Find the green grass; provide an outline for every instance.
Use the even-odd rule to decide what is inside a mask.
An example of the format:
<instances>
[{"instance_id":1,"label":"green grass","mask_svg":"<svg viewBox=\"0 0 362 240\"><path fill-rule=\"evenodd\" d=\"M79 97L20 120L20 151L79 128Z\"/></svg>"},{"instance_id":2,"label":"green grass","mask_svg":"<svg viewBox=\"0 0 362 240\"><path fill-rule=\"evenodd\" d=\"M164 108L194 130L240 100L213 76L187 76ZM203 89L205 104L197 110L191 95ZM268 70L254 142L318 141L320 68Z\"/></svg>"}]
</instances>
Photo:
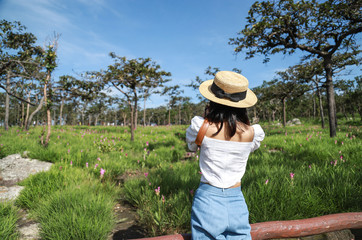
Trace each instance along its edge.
<instances>
[{"instance_id":1,"label":"green grass","mask_svg":"<svg viewBox=\"0 0 362 240\"><path fill-rule=\"evenodd\" d=\"M67 239L93 239L97 240L106 239L110 232L112 231L114 224L112 209L114 205L114 201L105 194L100 186L85 183L72 188L67 188L61 191L57 191L39 205L36 210L36 215L41 227L40 232L41 239L56 239L60 240Z\"/></svg>"},{"instance_id":2,"label":"green grass","mask_svg":"<svg viewBox=\"0 0 362 240\"><path fill-rule=\"evenodd\" d=\"M8 133L0 129L0 157L28 151L29 157L54 163L50 171L33 175L19 184L26 186L16 201L16 206L28 209L32 217L40 223L42 239L107 239L115 221L112 210L116 202L126 200L137 209L140 224L144 226L150 236L190 232L190 216L193 193L199 185L200 177L197 156L186 154L185 133L187 126L139 127L135 132L135 141L131 143L128 128L120 127L104 127L66 126L53 128L49 148L44 148L39 144L40 128L32 128L28 133L12 127ZM310 123L304 125L284 128L261 124L267 135L258 150L250 155L246 172L242 180L242 189L249 208L251 223L276 220L298 219L343 212L361 211L362 194L361 129L361 123L347 124L340 124L335 138L330 138L328 130ZM16 231L10 225L1 224L7 232L13 233L16 240ZM103 177L100 173L101 168L106 171Z\"/></svg>"},{"instance_id":3,"label":"green grass","mask_svg":"<svg viewBox=\"0 0 362 240\"><path fill-rule=\"evenodd\" d=\"M9 240L14 240L18 239L19 235L19 234L16 228L16 223L19 219L19 217L17 211L19 210L10 204L11 203L0 202L0 239Z\"/></svg>"},{"instance_id":4,"label":"green grass","mask_svg":"<svg viewBox=\"0 0 362 240\"><path fill-rule=\"evenodd\" d=\"M29 209L32 217L39 221L40 225L40 232L42 239L105 239L112 230L114 223L112 210L118 196L119 192L112 183L101 181L104 179L97 179L90 169L82 169L71 166L61 166L57 163L47 172L43 172L29 177L21 183L25 188L17 199L16 204L21 207Z\"/></svg>"}]
</instances>

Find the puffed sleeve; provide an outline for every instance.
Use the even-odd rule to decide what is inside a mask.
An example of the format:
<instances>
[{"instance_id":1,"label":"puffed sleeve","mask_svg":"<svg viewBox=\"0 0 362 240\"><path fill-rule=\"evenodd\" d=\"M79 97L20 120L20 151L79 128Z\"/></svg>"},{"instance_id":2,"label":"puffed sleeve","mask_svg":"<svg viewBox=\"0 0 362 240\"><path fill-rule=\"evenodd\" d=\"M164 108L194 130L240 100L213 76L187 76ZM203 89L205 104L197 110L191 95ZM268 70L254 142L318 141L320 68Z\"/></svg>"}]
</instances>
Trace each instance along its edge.
<instances>
[{"instance_id":1,"label":"puffed sleeve","mask_svg":"<svg viewBox=\"0 0 362 240\"><path fill-rule=\"evenodd\" d=\"M262 128L259 124L255 124L254 126L253 124L254 131L253 148L252 146L251 152L252 152L259 148L261 143L261 140L262 142L265 136L265 134Z\"/></svg>"},{"instance_id":2,"label":"puffed sleeve","mask_svg":"<svg viewBox=\"0 0 362 240\"><path fill-rule=\"evenodd\" d=\"M186 133L186 141L191 152L192 151L196 151L198 146L195 143L195 142L198 132L202 125L204 120L205 119L199 116L195 116L191 121L191 125L187 128Z\"/></svg>"}]
</instances>

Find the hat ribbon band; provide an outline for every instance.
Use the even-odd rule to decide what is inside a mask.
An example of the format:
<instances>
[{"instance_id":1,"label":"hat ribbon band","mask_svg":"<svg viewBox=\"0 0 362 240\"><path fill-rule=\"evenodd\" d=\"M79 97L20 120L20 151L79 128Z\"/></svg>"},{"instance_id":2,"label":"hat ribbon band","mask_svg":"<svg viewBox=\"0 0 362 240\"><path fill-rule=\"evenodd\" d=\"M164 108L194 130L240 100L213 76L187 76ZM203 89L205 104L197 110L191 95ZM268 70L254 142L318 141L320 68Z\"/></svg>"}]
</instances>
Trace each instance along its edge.
<instances>
[{"instance_id":1,"label":"hat ribbon band","mask_svg":"<svg viewBox=\"0 0 362 240\"><path fill-rule=\"evenodd\" d=\"M214 83L211 86L211 90L215 95L218 98L226 98L234 102L238 102L246 98L247 91L235 93L225 93L224 90L223 90Z\"/></svg>"}]
</instances>

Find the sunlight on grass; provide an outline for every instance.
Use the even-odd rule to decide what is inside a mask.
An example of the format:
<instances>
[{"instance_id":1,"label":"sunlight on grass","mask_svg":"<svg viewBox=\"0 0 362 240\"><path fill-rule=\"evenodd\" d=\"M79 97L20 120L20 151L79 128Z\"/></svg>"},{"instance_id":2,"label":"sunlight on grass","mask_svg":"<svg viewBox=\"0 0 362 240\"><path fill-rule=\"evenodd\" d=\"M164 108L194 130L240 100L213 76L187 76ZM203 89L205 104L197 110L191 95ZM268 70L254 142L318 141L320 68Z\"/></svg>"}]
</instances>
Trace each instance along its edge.
<instances>
[{"instance_id":1,"label":"sunlight on grass","mask_svg":"<svg viewBox=\"0 0 362 240\"><path fill-rule=\"evenodd\" d=\"M27 132L12 127L8 133L0 129L0 157L27 151L31 158L53 162L51 170L33 175L19 184L25 187L16 201L17 206L28 209L31 217L40 223L42 239L106 239L115 222L112 210L116 202L127 201L135 207L139 216L139 224L145 227L150 236L190 232L190 214L193 195L198 186L200 179L197 154L188 153L185 141L185 131L188 126L140 127L135 131L135 142L130 142L127 128L115 127L55 126L48 149L39 144L40 128L34 128ZM250 155L245 176L242 180L242 189L249 208L251 223L275 220L284 220L306 218L335 213L361 211L362 194L361 157L361 127L340 124L336 138L330 138L328 130L312 124L283 128L262 124L267 136L257 151ZM17 218L16 212L11 208L2 206L1 211L6 212L0 233L9 236L17 236L13 223Z\"/></svg>"}]
</instances>

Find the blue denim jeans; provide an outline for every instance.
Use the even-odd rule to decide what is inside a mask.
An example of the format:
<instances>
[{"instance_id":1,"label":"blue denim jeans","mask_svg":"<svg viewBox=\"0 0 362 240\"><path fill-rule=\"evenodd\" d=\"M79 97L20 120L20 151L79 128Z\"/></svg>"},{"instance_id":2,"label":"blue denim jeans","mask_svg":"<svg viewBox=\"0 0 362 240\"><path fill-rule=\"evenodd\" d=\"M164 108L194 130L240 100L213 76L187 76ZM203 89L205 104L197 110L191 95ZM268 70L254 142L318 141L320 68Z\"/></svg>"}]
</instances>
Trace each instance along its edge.
<instances>
[{"instance_id":1,"label":"blue denim jeans","mask_svg":"<svg viewBox=\"0 0 362 240\"><path fill-rule=\"evenodd\" d=\"M195 193L191 215L191 222L192 238L193 240L208 239L222 239L239 240L243 239L247 240L251 239L249 219L248 220L249 214L245 200L240 188L218 188L202 182Z\"/></svg>"}]
</instances>

